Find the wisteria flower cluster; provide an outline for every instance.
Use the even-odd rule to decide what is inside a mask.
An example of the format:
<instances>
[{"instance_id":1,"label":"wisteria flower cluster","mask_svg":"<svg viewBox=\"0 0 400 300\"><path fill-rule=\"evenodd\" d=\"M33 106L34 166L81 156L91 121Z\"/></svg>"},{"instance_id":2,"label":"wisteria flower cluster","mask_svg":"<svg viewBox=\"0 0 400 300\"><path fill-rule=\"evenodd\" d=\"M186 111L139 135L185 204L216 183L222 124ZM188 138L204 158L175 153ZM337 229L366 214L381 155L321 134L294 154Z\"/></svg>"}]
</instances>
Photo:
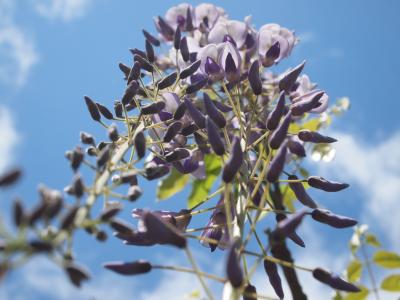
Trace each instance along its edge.
<instances>
[{"instance_id":1,"label":"wisteria flower cluster","mask_svg":"<svg viewBox=\"0 0 400 300\"><path fill-rule=\"evenodd\" d=\"M273 73L274 66L289 56L298 42L294 32L277 24L266 24L257 29L248 17L243 21L231 20L223 9L212 4L201 4L195 7L185 3L169 9L165 15L154 18L157 35L144 30L144 49L132 48L133 64L119 63L126 85L118 101L104 105L85 95L84 99L91 118L107 129L108 139L97 143L91 134L84 132L80 135L81 145L65 154L75 174L72 182L62 193L43 186L39 190L41 199L39 205L28 211L16 200L14 207L14 219L19 231L17 239L5 231L1 233L1 251L8 255L1 261L0 270L4 274L22 259L45 252L64 269L73 283L78 286L89 277L89 272L75 263L72 248L74 230L83 229L100 241L107 240L106 225L112 228L114 236L130 246L170 245L185 252L192 268L160 265L144 260L105 263L103 267L123 275L137 275L160 269L192 273L197 276L207 298L215 299L205 279L215 280L223 284L224 299L271 299L257 293L257 287L252 285L252 275L259 265L263 266L270 284L280 300L285 297L278 267L282 269L293 299L307 299L297 275L297 271L311 272L315 279L339 291L361 292L358 286L320 267L297 266L287 244L292 243L304 248L306 243L296 231L305 217L335 228L348 228L357 224L357 220L335 214L310 197L307 189L317 189L327 192L339 192L350 185L309 175L300 162L313 151L324 156L336 140L317 131L330 121L330 115L343 109L343 105L328 107L329 97L304 74L305 61L280 74ZM158 181L158 197L162 199L174 196L188 185L192 190L188 200L179 211L150 210L139 200L146 191L139 186L140 178ZM225 251L226 258L225 275L221 277L200 270L190 249L192 238L212 251ZM133 209L132 215L137 221L137 228L117 218L124 201L137 203L139 207ZM78 170L85 165L96 173L92 185L85 183ZM0 177L2 187L18 179L19 172L15 171ZM199 228L189 228L199 214L207 214L210 220ZM104 209L99 213L94 211L94 205L102 195L104 199ZM274 220L274 225L268 228L261 223L265 218ZM71 202L64 200L65 193L76 198ZM167 54L159 51L161 44L169 48Z\"/></svg>"}]
</instances>

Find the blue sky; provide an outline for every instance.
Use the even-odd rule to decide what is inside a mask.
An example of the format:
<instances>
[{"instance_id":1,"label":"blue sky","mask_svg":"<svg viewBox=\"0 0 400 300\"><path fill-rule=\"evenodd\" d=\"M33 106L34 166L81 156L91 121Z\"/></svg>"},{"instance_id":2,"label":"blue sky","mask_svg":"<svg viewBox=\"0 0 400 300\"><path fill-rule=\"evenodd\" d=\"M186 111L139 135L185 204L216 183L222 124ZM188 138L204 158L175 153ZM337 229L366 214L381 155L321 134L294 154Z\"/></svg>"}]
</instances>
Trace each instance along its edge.
<instances>
[{"instance_id":1,"label":"blue sky","mask_svg":"<svg viewBox=\"0 0 400 300\"><path fill-rule=\"evenodd\" d=\"M80 130L88 131L99 137L104 135L104 131L90 120L84 106L83 95L89 95L98 101L110 106L121 94L124 84L117 62L132 62L128 48L144 46L141 28L155 32L151 17L164 14L168 8L179 3L175 1L47 0L0 0L0 171L15 164L23 167L25 175L15 190L0 194L2 209L8 209L8 198L19 195L29 204L37 198L36 191L38 182L60 189L70 182L71 173L63 153L77 144ZM251 13L255 27L274 22L295 30L301 41L291 57L277 67L278 72L307 59L305 73L334 99L347 95L351 101L351 109L343 116L335 120L330 131L339 138L336 159L330 163L310 163L313 170L337 180L347 180L353 187L333 197L315 193L316 197L324 197L323 203L332 210L353 216L370 224L371 229L381 235L386 247L399 252L400 216L398 205L400 190L400 128L398 113L400 108L398 92L400 61L400 21L398 14L400 3L394 0L381 1L363 0L311 1L264 1L249 0L243 1L213 1L223 7L232 18L241 20ZM141 250L125 247L115 240L100 249L89 237L79 235L77 249L78 259L86 263L99 277L82 291L76 291L55 281L63 276L45 263L41 263L47 271L40 271L40 263L33 264L9 277L3 284L5 288L0 294L0 299L42 299L67 299L66 294L83 300L97 294L98 299L106 298L103 293L113 293L106 299L119 299L120 295L130 295L138 289L137 300L157 299L157 292L166 295L171 292L166 275L158 273L140 278L127 279L101 273L100 262L112 259L131 259L150 256ZM337 257L336 252L344 249L352 230L339 233L321 227L304 225L304 235L311 239L307 253L296 253L305 264L315 265L319 262L306 257L308 253L319 250L320 262L340 272L347 259L347 251L342 251L345 257ZM143 206L155 206L154 185L145 185L146 193L139 204ZM158 260L179 260L176 251L158 247L155 252ZM193 290L192 277L178 277L182 291L189 293ZM208 254L205 249L199 249L198 254L205 266L210 266ZM330 292L317 284L309 286L313 294ZM185 206L185 200L183 196L172 200L174 207ZM46 282L58 287L61 291L55 294ZM159 206L165 208L170 204L164 203ZM106 285L115 286L112 292ZM202 2L192 1L194 5Z\"/></svg>"}]
</instances>

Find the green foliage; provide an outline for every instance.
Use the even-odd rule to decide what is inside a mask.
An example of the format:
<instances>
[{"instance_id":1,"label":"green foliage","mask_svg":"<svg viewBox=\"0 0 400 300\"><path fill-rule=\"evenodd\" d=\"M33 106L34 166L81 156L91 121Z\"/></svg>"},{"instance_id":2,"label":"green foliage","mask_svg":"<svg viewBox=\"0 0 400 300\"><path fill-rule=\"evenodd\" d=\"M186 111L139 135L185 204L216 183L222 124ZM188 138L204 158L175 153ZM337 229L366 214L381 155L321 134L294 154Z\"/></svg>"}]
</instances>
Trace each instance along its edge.
<instances>
[{"instance_id":1,"label":"green foliage","mask_svg":"<svg viewBox=\"0 0 400 300\"><path fill-rule=\"evenodd\" d=\"M374 254L373 259L374 263L381 267L391 269L396 268L400 268L400 257L397 253L381 250L379 250Z\"/></svg>"},{"instance_id":2,"label":"green foliage","mask_svg":"<svg viewBox=\"0 0 400 300\"><path fill-rule=\"evenodd\" d=\"M381 288L384 290L394 292L400 292L400 274L393 274L395 275L391 275L383 279L383 280L381 284Z\"/></svg>"},{"instance_id":3,"label":"green foliage","mask_svg":"<svg viewBox=\"0 0 400 300\"><path fill-rule=\"evenodd\" d=\"M222 161L220 157L214 154L209 154L204 157L205 171L206 175L204 179L196 179L193 181L191 194L188 199L188 208L190 209L194 207L203 201L206 200L209 193L215 181L219 175L221 170L222 165Z\"/></svg>"},{"instance_id":4,"label":"green foliage","mask_svg":"<svg viewBox=\"0 0 400 300\"><path fill-rule=\"evenodd\" d=\"M363 300L367 299L368 295L369 295L369 291L366 287L360 286L358 287L362 290L360 292L356 293L349 293L342 299L347 300Z\"/></svg>"},{"instance_id":5,"label":"green foliage","mask_svg":"<svg viewBox=\"0 0 400 300\"><path fill-rule=\"evenodd\" d=\"M157 199L160 200L164 200L168 198L169 198L182 190L186 185L189 179L189 175L187 174L182 174L178 172L175 168L173 168L169 175L165 178L159 182L157 189Z\"/></svg>"},{"instance_id":6,"label":"green foliage","mask_svg":"<svg viewBox=\"0 0 400 300\"><path fill-rule=\"evenodd\" d=\"M381 247L381 243L379 241L376 236L370 233L368 234L366 234L365 239L366 244L367 244L371 246L377 247Z\"/></svg>"},{"instance_id":7,"label":"green foliage","mask_svg":"<svg viewBox=\"0 0 400 300\"><path fill-rule=\"evenodd\" d=\"M348 264L347 269L347 277L350 282L355 282L359 280L361 276L363 267L362 262L357 259L355 259Z\"/></svg>"}]
</instances>

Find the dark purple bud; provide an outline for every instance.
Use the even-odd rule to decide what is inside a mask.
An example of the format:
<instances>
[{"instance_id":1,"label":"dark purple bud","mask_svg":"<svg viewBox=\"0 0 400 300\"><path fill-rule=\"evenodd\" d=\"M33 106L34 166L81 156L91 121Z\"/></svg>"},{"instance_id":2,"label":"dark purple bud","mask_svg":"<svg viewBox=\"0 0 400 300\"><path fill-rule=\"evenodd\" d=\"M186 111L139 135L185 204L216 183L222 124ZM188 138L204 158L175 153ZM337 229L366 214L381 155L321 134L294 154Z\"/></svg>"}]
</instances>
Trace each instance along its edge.
<instances>
[{"instance_id":1,"label":"dark purple bud","mask_svg":"<svg viewBox=\"0 0 400 300\"><path fill-rule=\"evenodd\" d=\"M159 16L155 19L156 23L156 26L159 31L163 36L166 40L170 41L173 39L174 31L172 27L160 16Z\"/></svg>"},{"instance_id":2,"label":"dark purple bud","mask_svg":"<svg viewBox=\"0 0 400 300\"><path fill-rule=\"evenodd\" d=\"M119 207L112 207L105 210L100 214L99 219L103 222L107 222L115 217L121 210L121 208Z\"/></svg>"},{"instance_id":3,"label":"dark purple bud","mask_svg":"<svg viewBox=\"0 0 400 300\"><path fill-rule=\"evenodd\" d=\"M155 37L145 30L143 29L142 31L146 39L147 40L154 46L158 47L159 45L160 47L160 41Z\"/></svg>"},{"instance_id":4,"label":"dark purple bud","mask_svg":"<svg viewBox=\"0 0 400 300\"><path fill-rule=\"evenodd\" d=\"M188 7L186 15L186 24L185 29L186 31L190 31L194 30L193 22L192 18L192 14L190 8Z\"/></svg>"},{"instance_id":5,"label":"dark purple bud","mask_svg":"<svg viewBox=\"0 0 400 300\"><path fill-rule=\"evenodd\" d=\"M159 90L161 90L169 87L173 85L176 81L178 74L177 76L177 72L173 72L159 81L157 86Z\"/></svg>"},{"instance_id":6,"label":"dark purple bud","mask_svg":"<svg viewBox=\"0 0 400 300\"><path fill-rule=\"evenodd\" d=\"M304 68L305 62L304 60L302 63L286 73L281 80L280 79L279 86L280 90L284 90L287 94L288 93L292 90L292 87L295 83L298 77Z\"/></svg>"},{"instance_id":7,"label":"dark purple bud","mask_svg":"<svg viewBox=\"0 0 400 300\"><path fill-rule=\"evenodd\" d=\"M175 49L178 50L179 50L181 39L181 31L179 27L180 26L178 26L175 32L174 37L174 42L173 44Z\"/></svg>"},{"instance_id":8,"label":"dark purple bud","mask_svg":"<svg viewBox=\"0 0 400 300\"><path fill-rule=\"evenodd\" d=\"M119 274L124 275L135 275L147 273L151 271L152 267L150 263L146 261L142 260L137 260L139 261L131 262L110 262L103 264L103 267Z\"/></svg>"},{"instance_id":9,"label":"dark purple bud","mask_svg":"<svg viewBox=\"0 0 400 300\"><path fill-rule=\"evenodd\" d=\"M53 247L51 243L45 241L37 240L33 240L28 242L29 246L33 252L51 252L53 249Z\"/></svg>"},{"instance_id":10,"label":"dark purple bud","mask_svg":"<svg viewBox=\"0 0 400 300\"><path fill-rule=\"evenodd\" d=\"M226 123L226 120L223 114L218 110L214 104L214 100L213 102L208 95L209 94L204 93L203 96L204 102L204 106L207 113L210 118L214 121L217 126L221 128L225 127Z\"/></svg>"},{"instance_id":11,"label":"dark purple bud","mask_svg":"<svg viewBox=\"0 0 400 300\"><path fill-rule=\"evenodd\" d=\"M200 66L201 62L201 60L198 60L196 61L181 71L180 75L180 79L184 79L192 75L197 71Z\"/></svg>"},{"instance_id":12,"label":"dark purple bud","mask_svg":"<svg viewBox=\"0 0 400 300\"><path fill-rule=\"evenodd\" d=\"M185 248L187 244L186 238L180 234L180 233L174 226L167 223L161 218L155 214L150 212L146 212L143 216L143 221L145 225L147 234L149 238L155 241L160 244L167 244L172 245L179 248Z\"/></svg>"},{"instance_id":13,"label":"dark purple bud","mask_svg":"<svg viewBox=\"0 0 400 300\"><path fill-rule=\"evenodd\" d=\"M231 36L227 34L227 35L224 36L223 41L224 42L229 42L235 46L235 47L237 46L236 42Z\"/></svg>"},{"instance_id":14,"label":"dark purple bud","mask_svg":"<svg viewBox=\"0 0 400 300\"><path fill-rule=\"evenodd\" d=\"M130 233L134 232L133 228L128 224L124 222L121 220L115 218L110 222L110 226L116 231L120 233L126 234L130 234Z\"/></svg>"},{"instance_id":15,"label":"dark purple bud","mask_svg":"<svg viewBox=\"0 0 400 300\"><path fill-rule=\"evenodd\" d=\"M76 172L80 166L84 158L84 153L81 147L77 146L73 151L70 158L70 164L72 169Z\"/></svg>"},{"instance_id":16,"label":"dark purple bud","mask_svg":"<svg viewBox=\"0 0 400 300\"><path fill-rule=\"evenodd\" d=\"M238 77L238 65L237 67L231 53L228 53L228 54L225 61L225 75L228 82L237 82L239 78Z\"/></svg>"},{"instance_id":17,"label":"dark purple bud","mask_svg":"<svg viewBox=\"0 0 400 300\"><path fill-rule=\"evenodd\" d=\"M70 263L64 267L67 274L70 280L75 286L80 287L83 281L89 280L90 276L88 272L80 266Z\"/></svg>"},{"instance_id":18,"label":"dark purple bud","mask_svg":"<svg viewBox=\"0 0 400 300\"><path fill-rule=\"evenodd\" d=\"M186 111L186 104L183 102L181 102L177 108L174 114L173 113L173 118L176 120L180 120L184 115Z\"/></svg>"},{"instance_id":19,"label":"dark purple bud","mask_svg":"<svg viewBox=\"0 0 400 300\"><path fill-rule=\"evenodd\" d=\"M314 278L323 283L328 285L334 289L335 289L347 292L360 292L361 290L356 286L350 283L345 281L338 276L327 271L321 268L315 268L312 273Z\"/></svg>"},{"instance_id":20,"label":"dark purple bud","mask_svg":"<svg viewBox=\"0 0 400 300\"><path fill-rule=\"evenodd\" d=\"M279 57L280 55L280 43L277 41L268 49L265 55L263 62L264 67L268 67L272 66Z\"/></svg>"},{"instance_id":21,"label":"dark purple bud","mask_svg":"<svg viewBox=\"0 0 400 300\"><path fill-rule=\"evenodd\" d=\"M77 206L72 206L63 217L61 220L60 227L60 228L64 230L68 230L73 226L75 219L76 216L79 209L79 207Z\"/></svg>"},{"instance_id":22,"label":"dark purple bud","mask_svg":"<svg viewBox=\"0 0 400 300\"><path fill-rule=\"evenodd\" d=\"M221 68L212 58L208 56L206 59L205 66L204 64L205 72L209 75L213 75L218 74L221 72Z\"/></svg>"},{"instance_id":23,"label":"dark purple bud","mask_svg":"<svg viewBox=\"0 0 400 300\"><path fill-rule=\"evenodd\" d=\"M330 181L318 176L310 176L307 181L310 186L319 189L323 190L327 192L336 192L340 191L349 187L349 184Z\"/></svg>"},{"instance_id":24,"label":"dark purple bud","mask_svg":"<svg viewBox=\"0 0 400 300\"><path fill-rule=\"evenodd\" d=\"M177 134L181 129L182 127L182 123L178 121L173 123L167 128L167 129L165 134L163 138L163 141L167 143L171 141Z\"/></svg>"},{"instance_id":25,"label":"dark purple bud","mask_svg":"<svg viewBox=\"0 0 400 300\"><path fill-rule=\"evenodd\" d=\"M123 108L121 102L115 101L114 104L114 111L116 116L120 118L121 118L125 117L123 115Z\"/></svg>"},{"instance_id":26,"label":"dark purple bud","mask_svg":"<svg viewBox=\"0 0 400 300\"><path fill-rule=\"evenodd\" d=\"M276 105L273 110L272 110L268 116L267 123L267 127L269 130L273 130L277 128L281 119L284 114L285 104L285 95L283 91L279 94L279 98Z\"/></svg>"},{"instance_id":27,"label":"dark purple bud","mask_svg":"<svg viewBox=\"0 0 400 300\"><path fill-rule=\"evenodd\" d=\"M207 141L203 136L196 132L194 132L194 137L196 144L197 144L200 151L206 154L210 153L210 150L207 144Z\"/></svg>"},{"instance_id":28,"label":"dark purple bud","mask_svg":"<svg viewBox=\"0 0 400 300\"><path fill-rule=\"evenodd\" d=\"M211 252L213 252L216 250L217 246L223 235L222 225L226 225L226 218L225 213L221 212L214 212L210 220L207 225L207 227L217 226L219 227L210 228L206 228L203 232L201 236L202 238L207 239L202 241L202 244L210 248Z\"/></svg>"},{"instance_id":29,"label":"dark purple bud","mask_svg":"<svg viewBox=\"0 0 400 300\"><path fill-rule=\"evenodd\" d=\"M125 77L125 79L127 79L131 70L131 68L126 65L122 63L119 63L119 69L124 73Z\"/></svg>"},{"instance_id":30,"label":"dark purple bud","mask_svg":"<svg viewBox=\"0 0 400 300\"><path fill-rule=\"evenodd\" d=\"M110 155L111 150L110 145L108 145L103 148L102 149L99 154L96 162L99 169L101 168L109 161Z\"/></svg>"},{"instance_id":31,"label":"dark purple bud","mask_svg":"<svg viewBox=\"0 0 400 300\"><path fill-rule=\"evenodd\" d=\"M138 82L134 80L130 82L125 91L121 101L123 105L126 105L130 103L137 92L139 88Z\"/></svg>"},{"instance_id":32,"label":"dark purple bud","mask_svg":"<svg viewBox=\"0 0 400 300\"><path fill-rule=\"evenodd\" d=\"M306 152L305 149L301 143L296 140L292 138L290 138L288 144L288 148L291 153L296 155L300 157L304 157L306 156Z\"/></svg>"},{"instance_id":33,"label":"dark purple bud","mask_svg":"<svg viewBox=\"0 0 400 300\"><path fill-rule=\"evenodd\" d=\"M185 37L183 37L180 41L179 47L181 55L184 61L187 62L190 60L190 56L187 42L187 38ZM182 75L181 78L183 79Z\"/></svg>"},{"instance_id":34,"label":"dark purple bud","mask_svg":"<svg viewBox=\"0 0 400 300\"><path fill-rule=\"evenodd\" d=\"M302 220L307 213L306 210L300 210L291 216L279 222L276 229L275 228L274 233L278 235L278 236L287 237L293 233L294 233L296 229L300 224Z\"/></svg>"},{"instance_id":35,"label":"dark purple bud","mask_svg":"<svg viewBox=\"0 0 400 300\"><path fill-rule=\"evenodd\" d=\"M151 63L145 58L137 54L135 54L134 57L134 61L140 63L140 67L144 70L150 72L150 73L153 72L153 67Z\"/></svg>"},{"instance_id":36,"label":"dark purple bud","mask_svg":"<svg viewBox=\"0 0 400 300\"><path fill-rule=\"evenodd\" d=\"M302 100L293 103L291 106L292 115L295 116L300 116L316 107L319 102L319 101L325 93L324 91L322 91L315 93L312 97L308 97Z\"/></svg>"},{"instance_id":37,"label":"dark purple bud","mask_svg":"<svg viewBox=\"0 0 400 300\"><path fill-rule=\"evenodd\" d=\"M185 98L184 101L185 105L186 103L187 110L192 119L197 126L201 129L205 128L206 124L205 123L205 117L202 112L201 112L197 109L189 98Z\"/></svg>"},{"instance_id":38,"label":"dark purple bud","mask_svg":"<svg viewBox=\"0 0 400 300\"><path fill-rule=\"evenodd\" d=\"M224 166L222 178L224 182L228 183L234 180L236 174L239 170L243 162L243 152L240 143L240 138L236 137L235 137L232 144L232 147L229 160L228 161Z\"/></svg>"},{"instance_id":39,"label":"dark purple bud","mask_svg":"<svg viewBox=\"0 0 400 300\"><path fill-rule=\"evenodd\" d=\"M13 204L13 215L14 223L17 227L21 226L22 223L24 223L25 217L24 209L22 204L20 200L18 199L16 199Z\"/></svg>"},{"instance_id":40,"label":"dark purple bud","mask_svg":"<svg viewBox=\"0 0 400 300\"><path fill-rule=\"evenodd\" d=\"M287 237L288 238L290 239L299 246L304 248L305 247L305 243L304 242L298 234L294 231L293 232L288 234ZM278 223L288 218L287 217L285 214L278 213L277 215L276 213L276 219ZM275 237L281 240L282 236L283 235L279 236L279 235Z\"/></svg>"},{"instance_id":41,"label":"dark purple bud","mask_svg":"<svg viewBox=\"0 0 400 300\"><path fill-rule=\"evenodd\" d=\"M81 198L83 196L85 187L81 177L82 176L76 175L74 178L72 185L74 192L75 196L79 198Z\"/></svg>"},{"instance_id":42,"label":"dark purple bud","mask_svg":"<svg viewBox=\"0 0 400 300\"><path fill-rule=\"evenodd\" d=\"M270 147L273 149L278 149L285 139L287 134L288 129L291 121L291 112L289 111L286 115L283 120L279 125L273 132L269 140Z\"/></svg>"},{"instance_id":43,"label":"dark purple bud","mask_svg":"<svg viewBox=\"0 0 400 300\"><path fill-rule=\"evenodd\" d=\"M141 72L141 63L137 61L135 62L134 62L133 66L130 72L128 77L127 82L128 86L133 80L138 80L140 78Z\"/></svg>"},{"instance_id":44,"label":"dark purple bud","mask_svg":"<svg viewBox=\"0 0 400 300\"><path fill-rule=\"evenodd\" d=\"M34 208L30 213L27 218L28 220L28 224L31 226L35 225L35 223L41 219L44 215L46 211L47 207L46 203L44 202L42 202Z\"/></svg>"},{"instance_id":45,"label":"dark purple bud","mask_svg":"<svg viewBox=\"0 0 400 300\"><path fill-rule=\"evenodd\" d=\"M225 147L223 141L221 137L219 128L216 125L212 120L212 119L207 116L206 119L207 132L208 136L208 140L213 150L217 155L221 156L225 154Z\"/></svg>"},{"instance_id":46,"label":"dark purple bud","mask_svg":"<svg viewBox=\"0 0 400 300\"><path fill-rule=\"evenodd\" d=\"M227 257L226 270L227 276L229 281L234 288L238 288L242 286L244 279L242 269L240 263L240 262L237 251L238 249L239 241L234 241L236 242L233 242L228 251Z\"/></svg>"},{"instance_id":47,"label":"dark purple bud","mask_svg":"<svg viewBox=\"0 0 400 300\"><path fill-rule=\"evenodd\" d=\"M281 278L280 278L276 264L266 259L264 259L264 268L268 277L270 283L274 290L276 294L280 299L284 299L284 294L282 286Z\"/></svg>"},{"instance_id":48,"label":"dark purple bud","mask_svg":"<svg viewBox=\"0 0 400 300\"><path fill-rule=\"evenodd\" d=\"M193 123L192 123L187 126L183 128L182 127L181 133L182 135L187 136L191 135L192 134L199 129L198 126Z\"/></svg>"},{"instance_id":49,"label":"dark purple bud","mask_svg":"<svg viewBox=\"0 0 400 300\"><path fill-rule=\"evenodd\" d=\"M140 198L140 197L143 193L142 189L137 185L133 185L128 188L127 196L129 201L135 201Z\"/></svg>"},{"instance_id":50,"label":"dark purple bud","mask_svg":"<svg viewBox=\"0 0 400 300\"><path fill-rule=\"evenodd\" d=\"M162 165L158 166L157 164L156 166L152 166L148 167L145 168L145 176L148 180L152 180L160 178L164 176L169 173L169 169L168 166Z\"/></svg>"},{"instance_id":51,"label":"dark purple bud","mask_svg":"<svg viewBox=\"0 0 400 300\"><path fill-rule=\"evenodd\" d=\"M104 116L106 119L111 120L113 119L113 115L109 109L101 104L96 102L96 104L102 116Z\"/></svg>"},{"instance_id":52,"label":"dark purple bud","mask_svg":"<svg viewBox=\"0 0 400 300\"><path fill-rule=\"evenodd\" d=\"M141 108L141 113L144 115L149 115L158 113L165 108L165 102L161 101L157 101L150 104L146 105Z\"/></svg>"},{"instance_id":53,"label":"dark purple bud","mask_svg":"<svg viewBox=\"0 0 400 300\"><path fill-rule=\"evenodd\" d=\"M96 241L97 240L101 242L103 242L107 240L108 236L106 232L102 230L98 231L95 234Z\"/></svg>"},{"instance_id":54,"label":"dark purple bud","mask_svg":"<svg viewBox=\"0 0 400 300\"><path fill-rule=\"evenodd\" d=\"M243 300L257 300L257 292L255 286L254 286L249 283L248 283L245 288L243 294Z\"/></svg>"},{"instance_id":55,"label":"dark purple bud","mask_svg":"<svg viewBox=\"0 0 400 300\"><path fill-rule=\"evenodd\" d=\"M337 141L337 140L331 137L322 135L317 132L312 131L305 129L298 131L298 135L299 139L305 142L320 143L332 143Z\"/></svg>"},{"instance_id":56,"label":"dark purple bud","mask_svg":"<svg viewBox=\"0 0 400 300\"><path fill-rule=\"evenodd\" d=\"M100 121L101 118L100 113L97 106L93 100L87 96L84 96L84 99L86 103L88 110L91 116L94 121Z\"/></svg>"},{"instance_id":57,"label":"dark purple bud","mask_svg":"<svg viewBox=\"0 0 400 300\"><path fill-rule=\"evenodd\" d=\"M261 78L259 72L259 61L257 60L255 60L250 67L248 75L248 78L249 82L254 94L256 95L260 95L262 92L262 83Z\"/></svg>"},{"instance_id":58,"label":"dark purple bud","mask_svg":"<svg viewBox=\"0 0 400 300\"><path fill-rule=\"evenodd\" d=\"M146 39L145 42L146 55L149 62L153 63L155 60L155 55L153 47L150 42Z\"/></svg>"},{"instance_id":59,"label":"dark purple bud","mask_svg":"<svg viewBox=\"0 0 400 300\"><path fill-rule=\"evenodd\" d=\"M108 130L108 136L111 141L114 142L118 141L119 137L119 135L117 127L114 125L112 126L110 126Z\"/></svg>"},{"instance_id":60,"label":"dark purple bud","mask_svg":"<svg viewBox=\"0 0 400 300\"><path fill-rule=\"evenodd\" d=\"M190 156L190 151L184 148L177 148L167 154L165 156L166 161L170 163L173 162L184 159Z\"/></svg>"},{"instance_id":61,"label":"dark purple bud","mask_svg":"<svg viewBox=\"0 0 400 300\"><path fill-rule=\"evenodd\" d=\"M14 184L20 178L22 173L20 169L11 169L5 173L0 175L0 187L5 187Z\"/></svg>"},{"instance_id":62,"label":"dark purple bud","mask_svg":"<svg viewBox=\"0 0 400 300\"><path fill-rule=\"evenodd\" d=\"M219 110L222 112L228 112L232 111L232 107L223 103L219 102L220 101L215 101L214 104L217 108Z\"/></svg>"},{"instance_id":63,"label":"dark purple bud","mask_svg":"<svg viewBox=\"0 0 400 300\"><path fill-rule=\"evenodd\" d=\"M91 146L86 149L86 153L90 156L97 156L97 150L95 146Z\"/></svg>"},{"instance_id":64,"label":"dark purple bud","mask_svg":"<svg viewBox=\"0 0 400 300\"><path fill-rule=\"evenodd\" d=\"M249 32L246 36L245 43L247 49L249 49L253 48L254 45L255 47L256 42L252 34L250 33Z\"/></svg>"},{"instance_id":65,"label":"dark purple bud","mask_svg":"<svg viewBox=\"0 0 400 300\"><path fill-rule=\"evenodd\" d=\"M196 81L192 84L187 87L186 90L186 94L191 94L196 92L203 88L207 83L208 82L208 78L207 77L203 77Z\"/></svg>"},{"instance_id":66,"label":"dark purple bud","mask_svg":"<svg viewBox=\"0 0 400 300\"><path fill-rule=\"evenodd\" d=\"M146 139L144 134L143 131L139 131L136 135L134 139L134 144L137 155L139 159L143 158L145 156L146 146Z\"/></svg>"},{"instance_id":67,"label":"dark purple bud","mask_svg":"<svg viewBox=\"0 0 400 300\"><path fill-rule=\"evenodd\" d=\"M287 151L287 142L284 142L279 149L271 161L266 177L269 182L275 182L278 180L281 173L283 169L285 163Z\"/></svg>"},{"instance_id":68,"label":"dark purple bud","mask_svg":"<svg viewBox=\"0 0 400 300\"><path fill-rule=\"evenodd\" d=\"M137 55L143 57L141 58L146 58L146 53L143 51L139 49L135 48L134 49L130 49L130 51L134 56Z\"/></svg>"},{"instance_id":69,"label":"dark purple bud","mask_svg":"<svg viewBox=\"0 0 400 300\"><path fill-rule=\"evenodd\" d=\"M312 218L317 221L331 226L337 228L344 228L351 227L357 224L358 222L354 219L344 216L334 214L331 212L327 210L323 209L315 209L311 214Z\"/></svg>"},{"instance_id":70,"label":"dark purple bud","mask_svg":"<svg viewBox=\"0 0 400 300\"><path fill-rule=\"evenodd\" d=\"M317 208L317 205L307 193L302 183L300 182L289 182L289 186L296 196L297 199L304 205L311 208ZM291 175L287 177L290 180L298 180L298 177L295 175Z\"/></svg>"}]
</instances>

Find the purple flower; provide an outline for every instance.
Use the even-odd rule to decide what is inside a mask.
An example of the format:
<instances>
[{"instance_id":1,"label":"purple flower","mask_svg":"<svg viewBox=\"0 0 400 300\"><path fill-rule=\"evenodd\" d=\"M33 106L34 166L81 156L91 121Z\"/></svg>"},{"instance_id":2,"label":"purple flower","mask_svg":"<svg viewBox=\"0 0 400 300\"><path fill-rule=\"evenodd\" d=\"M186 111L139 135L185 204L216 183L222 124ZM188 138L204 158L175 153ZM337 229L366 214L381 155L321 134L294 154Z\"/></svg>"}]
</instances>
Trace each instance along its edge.
<instances>
[{"instance_id":1,"label":"purple flower","mask_svg":"<svg viewBox=\"0 0 400 300\"><path fill-rule=\"evenodd\" d=\"M305 110L305 112L315 113L318 114L323 112L327 109L329 102L329 98L327 94L323 91L319 90L313 90L293 99L292 104L292 109L294 113L296 107L296 110L298 106L308 106ZM301 112L298 114L293 113L295 114L293 115L300 115L303 113Z\"/></svg>"},{"instance_id":2,"label":"purple flower","mask_svg":"<svg viewBox=\"0 0 400 300\"><path fill-rule=\"evenodd\" d=\"M230 82L235 82L239 81L241 73L240 71L241 65L241 57L237 47L233 44L229 42L225 42L222 47L221 51L219 55L219 63L223 70L224 70L226 79Z\"/></svg>"},{"instance_id":3,"label":"purple flower","mask_svg":"<svg viewBox=\"0 0 400 300\"><path fill-rule=\"evenodd\" d=\"M277 24L266 24L260 28L258 36L258 50L261 61L268 64L265 59L268 51L276 42L279 42L279 50L280 48L279 57L274 62L278 62L284 58L288 57L297 41L294 33L283 27Z\"/></svg>"},{"instance_id":4,"label":"purple flower","mask_svg":"<svg viewBox=\"0 0 400 300\"><path fill-rule=\"evenodd\" d=\"M208 76L213 81L217 81L223 78L223 71L219 63L219 55L222 45L209 44L199 50L197 57L201 61L200 68L201 73Z\"/></svg>"},{"instance_id":5,"label":"purple flower","mask_svg":"<svg viewBox=\"0 0 400 300\"><path fill-rule=\"evenodd\" d=\"M229 40L233 40L236 45L240 50L245 44L248 31L249 31L248 26L246 23L234 20L230 20L223 18L219 18L217 22L214 26L209 33L208 38L208 42L217 44L224 42L228 39Z\"/></svg>"},{"instance_id":6,"label":"purple flower","mask_svg":"<svg viewBox=\"0 0 400 300\"><path fill-rule=\"evenodd\" d=\"M223 8L215 6L214 4L207 3L204 3L200 4L194 8L194 25L199 28L202 23L205 27L205 28L209 29L213 28L218 19L222 16L225 16L226 14Z\"/></svg>"},{"instance_id":7,"label":"purple flower","mask_svg":"<svg viewBox=\"0 0 400 300\"><path fill-rule=\"evenodd\" d=\"M186 29L185 28L188 10L192 13L193 9L191 5L187 3L183 3L176 6L174 6L169 9L168 10L165 15L165 19L169 26L170 26L174 29L178 27L182 30Z\"/></svg>"}]
</instances>

